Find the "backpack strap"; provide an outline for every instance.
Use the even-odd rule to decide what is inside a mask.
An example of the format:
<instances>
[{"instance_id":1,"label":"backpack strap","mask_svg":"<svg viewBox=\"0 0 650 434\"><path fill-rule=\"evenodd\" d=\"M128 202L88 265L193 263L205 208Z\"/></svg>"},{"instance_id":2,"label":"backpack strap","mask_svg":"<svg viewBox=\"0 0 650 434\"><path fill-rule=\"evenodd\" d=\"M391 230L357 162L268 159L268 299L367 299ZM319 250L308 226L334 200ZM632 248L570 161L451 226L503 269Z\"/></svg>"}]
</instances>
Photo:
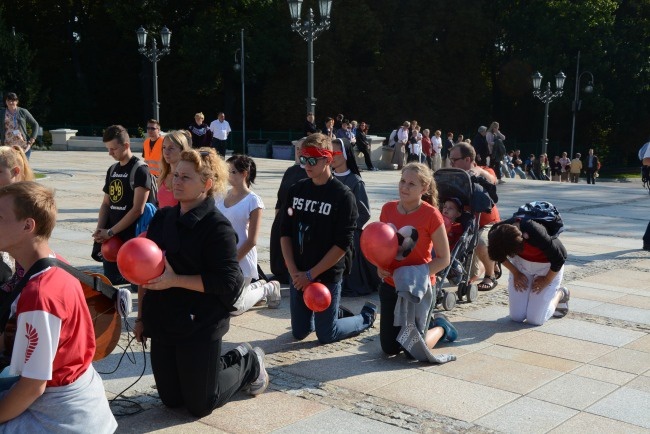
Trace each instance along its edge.
<instances>
[{"instance_id":1,"label":"backpack strap","mask_svg":"<svg viewBox=\"0 0 650 434\"><path fill-rule=\"evenodd\" d=\"M17 283L13 291L9 294L0 307L0 332L4 332L6 324L9 319L12 305L22 290L33 276L53 265L54 265L54 259L49 257L37 260Z\"/></svg>"}]
</instances>

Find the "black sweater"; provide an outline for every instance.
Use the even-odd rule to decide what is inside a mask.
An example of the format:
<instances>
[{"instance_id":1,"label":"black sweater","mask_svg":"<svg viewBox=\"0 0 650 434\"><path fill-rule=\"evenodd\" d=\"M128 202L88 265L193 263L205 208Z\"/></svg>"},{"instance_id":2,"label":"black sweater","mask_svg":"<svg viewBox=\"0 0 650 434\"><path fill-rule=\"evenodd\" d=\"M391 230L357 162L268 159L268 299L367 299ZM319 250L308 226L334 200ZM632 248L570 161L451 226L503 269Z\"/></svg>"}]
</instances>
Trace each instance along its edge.
<instances>
[{"instance_id":1,"label":"black sweater","mask_svg":"<svg viewBox=\"0 0 650 434\"><path fill-rule=\"evenodd\" d=\"M172 268L179 275L200 275L204 286L205 293L174 287L164 290L148 290L143 299L142 314L146 336L172 343L182 342L213 341L219 339L227 332L229 326L230 308L241 292L243 277L236 256L237 235L229 222L215 207L214 198L207 198L204 202L181 216L179 205L158 210L151 222L147 232L147 237L155 241L164 252Z\"/></svg>"},{"instance_id":2,"label":"black sweater","mask_svg":"<svg viewBox=\"0 0 650 434\"><path fill-rule=\"evenodd\" d=\"M345 251L351 249L354 231L358 214L355 197L349 188L333 177L325 185L315 185L311 179L305 179L298 182L289 189L286 203L281 211L282 215L281 236L291 238L294 260L298 269L302 271L308 271L319 262L334 245ZM342 257L334 266L314 278L324 283L331 283L340 281L345 267L345 261Z\"/></svg>"},{"instance_id":3,"label":"black sweater","mask_svg":"<svg viewBox=\"0 0 650 434\"><path fill-rule=\"evenodd\" d=\"M525 220L513 217L495 224L491 229L492 230L499 225L504 224L512 224L519 222L521 232L528 235L524 242L528 243L533 246L539 248L544 254L551 264L550 271L558 272L564 264L567 258L567 253L565 248L559 238L549 236L545 227L541 224L533 220Z\"/></svg>"}]
</instances>

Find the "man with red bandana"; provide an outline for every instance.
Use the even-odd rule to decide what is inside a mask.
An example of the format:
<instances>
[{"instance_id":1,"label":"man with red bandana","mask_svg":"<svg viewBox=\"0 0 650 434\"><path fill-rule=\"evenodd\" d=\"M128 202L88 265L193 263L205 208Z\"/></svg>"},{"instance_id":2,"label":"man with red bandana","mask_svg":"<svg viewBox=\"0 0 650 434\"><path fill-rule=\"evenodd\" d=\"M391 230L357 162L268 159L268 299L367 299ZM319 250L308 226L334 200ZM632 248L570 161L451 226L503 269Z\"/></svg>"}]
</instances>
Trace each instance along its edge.
<instances>
[{"instance_id":1,"label":"man with red bandana","mask_svg":"<svg viewBox=\"0 0 650 434\"><path fill-rule=\"evenodd\" d=\"M290 188L284 206L280 211L282 215L281 232L281 247L290 277L290 302L292 334L298 340L304 339L314 330L320 343L331 343L353 336L372 326L376 317L377 306L367 301L360 314L342 318L338 317L341 294L341 282L352 243L358 213L353 193L332 175L330 166L333 158L331 139L325 135L317 133L309 135L302 144L300 162L305 168L308 178L299 181ZM325 311L315 313L306 306L303 297L303 291L311 282L321 282L331 292L331 304Z\"/></svg>"}]
</instances>

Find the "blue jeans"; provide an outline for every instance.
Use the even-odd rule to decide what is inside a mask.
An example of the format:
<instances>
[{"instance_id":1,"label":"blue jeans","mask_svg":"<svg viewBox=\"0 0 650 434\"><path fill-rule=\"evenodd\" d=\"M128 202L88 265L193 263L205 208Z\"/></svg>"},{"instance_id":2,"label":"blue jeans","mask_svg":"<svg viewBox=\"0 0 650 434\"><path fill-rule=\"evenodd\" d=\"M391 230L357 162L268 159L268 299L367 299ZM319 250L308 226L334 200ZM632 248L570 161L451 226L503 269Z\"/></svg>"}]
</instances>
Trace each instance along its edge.
<instances>
[{"instance_id":1,"label":"blue jeans","mask_svg":"<svg viewBox=\"0 0 650 434\"><path fill-rule=\"evenodd\" d=\"M358 334L365 329L369 328L370 324L365 322L363 317L359 314L352 317L338 318L338 312L341 295L341 281L334 283L325 284L330 291L332 296L332 300L330 306L324 311L315 313L306 306L303 299L303 292L298 290L291 283L290 288L290 306L292 333L295 338L299 340L305 339L314 330L320 343L325 344L339 341Z\"/></svg>"}]
</instances>

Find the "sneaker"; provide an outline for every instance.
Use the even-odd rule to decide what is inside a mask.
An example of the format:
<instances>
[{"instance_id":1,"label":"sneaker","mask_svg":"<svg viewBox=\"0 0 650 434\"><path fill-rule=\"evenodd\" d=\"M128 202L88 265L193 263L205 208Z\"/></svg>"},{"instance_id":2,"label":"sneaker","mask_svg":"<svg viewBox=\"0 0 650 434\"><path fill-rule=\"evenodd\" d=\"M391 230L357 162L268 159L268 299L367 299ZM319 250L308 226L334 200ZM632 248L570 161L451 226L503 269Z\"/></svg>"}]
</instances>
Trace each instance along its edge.
<instances>
[{"instance_id":1,"label":"sneaker","mask_svg":"<svg viewBox=\"0 0 650 434\"><path fill-rule=\"evenodd\" d=\"M436 313L434 316L433 324L438 327L442 327L444 331L444 337L447 341L452 342L456 340L458 335L456 328L455 328L443 313Z\"/></svg>"},{"instance_id":2,"label":"sneaker","mask_svg":"<svg viewBox=\"0 0 650 434\"><path fill-rule=\"evenodd\" d=\"M259 374L256 380L251 383L248 393L253 396L257 396L264 392L267 388L269 384L269 378L268 374L266 370L264 361L265 355L264 351L259 347L255 347L253 350L253 354L257 357L259 365Z\"/></svg>"},{"instance_id":3,"label":"sneaker","mask_svg":"<svg viewBox=\"0 0 650 434\"><path fill-rule=\"evenodd\" d=\"M498 182L498 184L502 184L506 183L506 181L502 179L499 179Z\"/></svg>"},{"instance_id":4,"label":"sneaker","mask_svg":"<svg viewBox=\"0 0 650 434\"><path fill-rule=\"evenodd\" d=\"M364 322L368 323L371 328L375 321L377 314L377 307L374 303L370 302L366 302L362 308L360 313L364 318Z\"/></svg>"},{"instance_id":5,"label":"sneaker","mask_svg":"<svg viewBox=\"0 0 650 434\"><path fill-rule=\"evenodd\" d=\"M246 354L251 353L254 351L252 346L247 342L245 342L238 345L235 349L235 351L239 352L243 358Z\"/></svg>"},{"instance_id":6,"label":"sneaker","mask_svg":"<svg viewBox=\"0 0 650 434\"><path fill-rule=\"evenodd\" d=\"M281 301L281 292L280 283L274 280L269 282L268 282L272 287L269 294L267 296L267 306L271 309L275 309L279 308Z\"/></svg>"},{"instance_id":7,"label":"sneaker","mask_svg":"<svg viewBox=\"0 0 650 434\"><path fill-rule=\"evenodd\" d=\"M569 311L568 303L570 299L570 291L565 287L560 287L559 290L563 292L563 296L556 307L555 311L553 316L557 318L561 318L565 316Z\"/></svg>"}]
</instances>

